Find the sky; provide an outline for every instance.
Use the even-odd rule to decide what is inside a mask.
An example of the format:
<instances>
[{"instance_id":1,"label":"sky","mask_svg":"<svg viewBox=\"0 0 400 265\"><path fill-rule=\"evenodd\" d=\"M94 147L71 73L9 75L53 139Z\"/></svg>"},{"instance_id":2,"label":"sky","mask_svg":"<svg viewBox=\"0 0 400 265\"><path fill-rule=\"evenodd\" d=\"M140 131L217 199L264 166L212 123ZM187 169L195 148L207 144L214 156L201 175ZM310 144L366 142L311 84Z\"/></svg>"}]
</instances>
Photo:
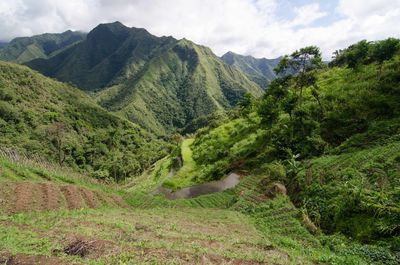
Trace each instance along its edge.
<instances>
[{"instance_id":1,"label":"sky","mask_svg":"<svg viewBox=\"0 0 400 265\"><path fill-rule=\"evenodd\" d=\"M400 37L400 0L275 0L64 0L0 0L0 41L8 41L15 37L28 36L49 32L62 32L69 29L88 32L100 23L119 21L128 26L145 28L151 33L158 36L172 36L176 38L187 38L197 43L211 47L218 56L228 51L258 57L275 58L305 46L314 45L320 47L325 59L329 59L336 49L344 48L362 39L377 40L389 37Z\"/></svg>"}]
</instances>

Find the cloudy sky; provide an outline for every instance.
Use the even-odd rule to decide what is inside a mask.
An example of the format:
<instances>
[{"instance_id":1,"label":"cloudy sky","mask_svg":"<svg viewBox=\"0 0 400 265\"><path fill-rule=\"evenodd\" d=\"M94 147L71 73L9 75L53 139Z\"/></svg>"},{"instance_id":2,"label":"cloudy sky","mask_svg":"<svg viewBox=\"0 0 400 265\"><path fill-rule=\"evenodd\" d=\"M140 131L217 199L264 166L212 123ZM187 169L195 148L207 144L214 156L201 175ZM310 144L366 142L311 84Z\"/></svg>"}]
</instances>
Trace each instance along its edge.
<instances>
[{"instance_id":1,"label":"cloudy sky","mask_svg":"<svg viewBox=\"0 0 400 265\"><path fill-rule=\"evenodd\" d=\"M316 45L321 48L325 59L329 59L334 49L343 48L362 39L374 40L389 37L400 37L400 0L251 0L64 0L0 0L0 40L7 41L17 36L28 36L48 32L61 32L68 29L88 31L100 23L118 21L128 26L143 27L155 35L171 35L177 38L186 38L198 43L211 47L216 54L221 55L228 51L259 57L273 58L307 45Z\"/></svg>"}]
</instances>

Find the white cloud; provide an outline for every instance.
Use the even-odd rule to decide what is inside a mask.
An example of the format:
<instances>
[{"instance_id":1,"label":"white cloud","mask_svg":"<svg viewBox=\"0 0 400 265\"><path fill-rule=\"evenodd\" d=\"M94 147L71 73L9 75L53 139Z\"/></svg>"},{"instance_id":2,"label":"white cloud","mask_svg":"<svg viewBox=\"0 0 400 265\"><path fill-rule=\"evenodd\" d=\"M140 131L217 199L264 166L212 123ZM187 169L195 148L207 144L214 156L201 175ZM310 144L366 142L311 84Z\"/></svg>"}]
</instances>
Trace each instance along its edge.
<instances>
[{"instance_id":1,"label":"white cloud","mask_svg":"<svg viewBox=\"0 0 400 265\"><path fill-rule=\"evenodd\" d=\"M1 0L0 5L0 40L9 40L14 37L31 35L46 32L59 32L69 29L88 31L100 23L107 22L120 21L129 26L143 27L156 35L172 35L177 38L188 38L200 44L209 46L219 55L229 50L239 53L250 54L259 57L276 57L307 45L319 45L327 59L336 48L342 48L361 39L379 39L391 36L399 37L398 25L400 21L400 0L340 0L335 10L322 10L317 0L303 6L284 6L295 15L293 19L278 17L280 1L272 0L131 0L70 0L66 1L50 0ZM319 21L333 16L334 14L341 19L318 26Z\"/></svg>"},{"instance_id":2,"label":"white cloud","mask_svg":"<svg viewBox=\"0 0 400 265\"><path fill-rule=\"evenodd\" d=\"M320 6L316 3L312 3L314 4L305 5L300 7L296 7L294 10L296 17L288 24L292 27L301 26L307 26L319 19L329 14L327 12L323 12L320 10Z\"/></svg>"}]
</instances>

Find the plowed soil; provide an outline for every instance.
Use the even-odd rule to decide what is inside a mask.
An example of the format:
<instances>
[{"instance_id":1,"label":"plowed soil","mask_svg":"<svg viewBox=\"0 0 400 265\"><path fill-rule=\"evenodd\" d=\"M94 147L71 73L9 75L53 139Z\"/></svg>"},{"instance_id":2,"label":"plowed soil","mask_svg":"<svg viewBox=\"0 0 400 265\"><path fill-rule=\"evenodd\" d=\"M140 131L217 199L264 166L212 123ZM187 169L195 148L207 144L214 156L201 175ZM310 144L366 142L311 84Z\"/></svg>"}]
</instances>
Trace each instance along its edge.
<instances>
[{"instance_id":1,"label":"plowed soil","mask_svg":"<svg viewBox=\"0 0 400 265\"><path fill-rule=\"evenodd\" d=\"M123 207L127 206L123 199L117 195L109 195L100 191L94 191L73 185L59 185L49 182L43 183L21 182L11 183L2 183L0 190L0 206L7 212L14 213L39 210L53 210L61 208L75 209L88 208L98 208L104 205Z\"/></svg>"}]
</instances>

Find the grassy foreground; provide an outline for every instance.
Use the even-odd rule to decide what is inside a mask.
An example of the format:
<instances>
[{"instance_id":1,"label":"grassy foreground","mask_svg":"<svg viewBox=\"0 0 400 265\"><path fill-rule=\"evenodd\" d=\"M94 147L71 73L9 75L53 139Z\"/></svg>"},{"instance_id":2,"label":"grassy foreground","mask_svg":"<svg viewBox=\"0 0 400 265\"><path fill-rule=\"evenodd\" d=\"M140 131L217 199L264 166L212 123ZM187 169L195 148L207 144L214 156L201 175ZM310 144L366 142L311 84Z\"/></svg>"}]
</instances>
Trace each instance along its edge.
<instances>
[{"instance_id":1,"label":"grassy foreground","mask_svg":"<svg viewBox=\"0 0 400 265\"><path fill-rule=\"evenodd\" d=\"M287 197L281 196L269 201L263 194L261 182L265 177L256 175L244 177L240 184L234 189L195 198L170 201L151 192L164 181L170 159L166 158L158 162L137 182L131 182L124 186L101 183L83 175L74 174L64 169L48 167L27 162L17 164L3 157L0 161L0 206L0 264L218 264L397 264L394 256L383 248L365 245L358 245L340 236L311 235L302 222L302 212L294 207ZM52 187L52 189L36 190L44 196L32 197L33 205L21 197L18 189L21 185L34 190L38 187ZM59 191L59 196L65 196L58 205L49 204L47 196L54 189ZM27 202L27 207L18 208L18 211L9 210L16 204L13 197L16 193L18 203ZM80 198L77 205L68 203L75 196ZM73 193L65 192L65 187Z\"/></svg>"}]
</instances>

